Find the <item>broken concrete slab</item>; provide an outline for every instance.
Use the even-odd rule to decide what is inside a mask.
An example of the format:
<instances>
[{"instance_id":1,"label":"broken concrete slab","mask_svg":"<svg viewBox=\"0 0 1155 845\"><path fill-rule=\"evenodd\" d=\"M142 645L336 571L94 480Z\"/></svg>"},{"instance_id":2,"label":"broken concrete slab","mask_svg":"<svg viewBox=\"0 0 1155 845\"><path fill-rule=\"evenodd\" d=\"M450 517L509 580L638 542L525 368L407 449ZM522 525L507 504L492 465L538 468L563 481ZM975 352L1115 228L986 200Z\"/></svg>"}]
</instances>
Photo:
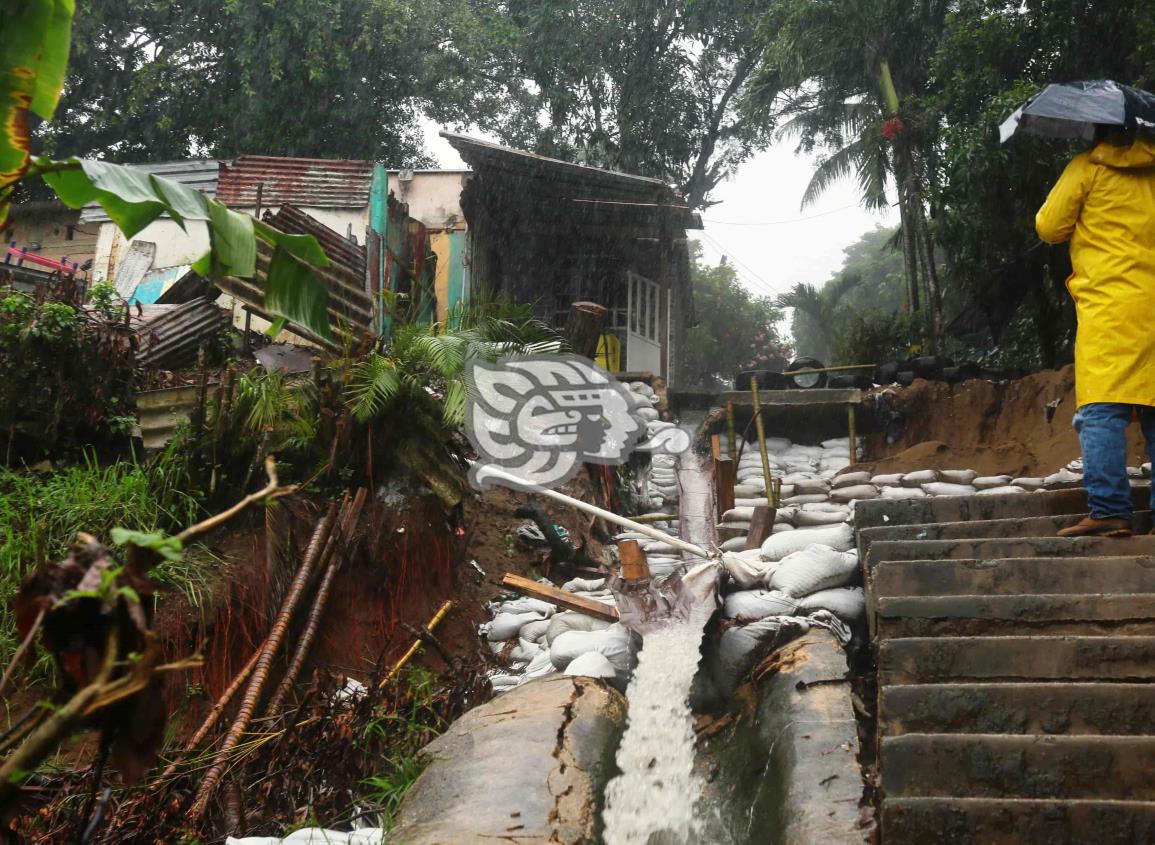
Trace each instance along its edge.
<instances>
[{"instance_id":1,"label":"broken concrete slab","mask_svg":"<svg viewBox=\"0 0 1155 845\"><path fill-rule=\"evenodd\" d=\"M614 689L592 678L548 677L523 685L465 714L423 751L430 761L403 801L389 841L400 845L486 845L509 840L524 845L578 845L597 838L603 790L614 770L613 756L626 720L626 699Z\"/></svg>"}]
</instances>

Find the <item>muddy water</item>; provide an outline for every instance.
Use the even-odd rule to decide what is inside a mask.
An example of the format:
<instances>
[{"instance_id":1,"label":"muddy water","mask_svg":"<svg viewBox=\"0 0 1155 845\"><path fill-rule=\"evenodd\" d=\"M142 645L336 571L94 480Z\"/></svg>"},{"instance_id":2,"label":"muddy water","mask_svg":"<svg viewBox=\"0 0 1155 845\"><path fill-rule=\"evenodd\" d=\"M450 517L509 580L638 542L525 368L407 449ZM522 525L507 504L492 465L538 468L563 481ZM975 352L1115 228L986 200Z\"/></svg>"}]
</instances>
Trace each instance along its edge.
<instances>
[{"instance_id":1,"label":"muddy water","mask_svg":"<svg viewBox=\"0 0 1155 845\"><path fill-rule=\"evenodd\" d=\"M603 816L605 845L686 845L700 841L695 805L704 785L695 771L695 743L692 714L687 700L696 673L704 626L715 608L712 595L690 609L685 618L653 621L643 629L643 647L626 693L630 720L615 759L621 772L606 788L606 806ZM682 538L708 548L715 542L712 487L699 457L689 450L679 458L679 518Z\"/></svg>"}]
</instances>

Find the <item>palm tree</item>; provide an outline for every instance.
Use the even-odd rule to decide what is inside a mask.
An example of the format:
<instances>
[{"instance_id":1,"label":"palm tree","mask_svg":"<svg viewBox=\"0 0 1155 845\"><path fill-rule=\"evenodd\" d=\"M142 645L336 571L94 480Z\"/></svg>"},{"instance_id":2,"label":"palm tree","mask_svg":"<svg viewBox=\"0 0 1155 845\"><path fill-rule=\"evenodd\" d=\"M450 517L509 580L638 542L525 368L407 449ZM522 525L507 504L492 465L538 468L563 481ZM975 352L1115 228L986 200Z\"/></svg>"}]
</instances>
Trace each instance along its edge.
<instances>
[{"instance_id":1,"label":"palm tree","mask_svg":"<svg viewBox=\"0 0 1155 845\"><path fill-rule=\"evenodd\" d=\"M792 288L779 296L775 302L775 307L794 309L794 324L803 326L815 347L811 349L798 349L798 352L814 356L829 362L834 346L835 334L844 323L847 308L842 301L847 294L861 283L861 277L855 273L843 273L833 279L820 289L810 284L798 283ZM799 332L795 330L795 344L800 343Z\"/></svg>"}]
</instances>

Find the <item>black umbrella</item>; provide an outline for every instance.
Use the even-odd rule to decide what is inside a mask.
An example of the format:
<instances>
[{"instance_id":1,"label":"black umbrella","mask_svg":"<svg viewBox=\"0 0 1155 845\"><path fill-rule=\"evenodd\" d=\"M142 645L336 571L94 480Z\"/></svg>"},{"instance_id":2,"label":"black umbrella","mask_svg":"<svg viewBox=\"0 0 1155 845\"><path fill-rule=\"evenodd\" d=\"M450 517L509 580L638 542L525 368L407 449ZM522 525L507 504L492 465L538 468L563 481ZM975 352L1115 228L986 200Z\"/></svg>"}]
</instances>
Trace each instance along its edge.
<instances>
[{"instance_id":1,"label":"black umbrella","mask_svg":"<svg viewBox=\"0 0 1155 845\"><path fill-rule=\"evenodd\" d=\"M1076 138L1089 141L1094 140L1096 124L1112 125L1127 129L1144 128L1155 129L1155 94L1108 80L1098 80L1050 85L1009 116L1000 126L1000 140L1004 143L1018 132L1056 138Z\"/></svg>"}]
</instances>

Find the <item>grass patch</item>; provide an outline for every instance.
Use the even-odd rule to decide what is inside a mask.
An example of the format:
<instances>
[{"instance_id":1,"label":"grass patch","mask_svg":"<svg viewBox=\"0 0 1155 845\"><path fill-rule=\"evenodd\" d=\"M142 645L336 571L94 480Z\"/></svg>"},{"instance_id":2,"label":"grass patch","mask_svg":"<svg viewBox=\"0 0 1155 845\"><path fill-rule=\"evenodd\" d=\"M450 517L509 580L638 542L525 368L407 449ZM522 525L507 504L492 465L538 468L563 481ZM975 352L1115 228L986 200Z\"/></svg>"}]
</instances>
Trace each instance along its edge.
<instances>
[{"instance_id":1,"label":"grass patch","mask_svg":"<svg viewBox=\"0 0 1155 845\"><path fill-rule=\"evenodd\" d=\"M78 531L86 532L109 544L113 527L142 531L172 531L197 521L200 509L197 499L171 485L171 466L162 458L147 465L127 461L100 467L92 457L79 465L44 474L0 470L0 666L8 664L16 644L11 602L24 575L41 563L63 557ZM152 571L157 581L185 592L197 604L210 576L205 570L203 555L192 549L178 561L165 561Z\"/></svg>"}]
</instances>

